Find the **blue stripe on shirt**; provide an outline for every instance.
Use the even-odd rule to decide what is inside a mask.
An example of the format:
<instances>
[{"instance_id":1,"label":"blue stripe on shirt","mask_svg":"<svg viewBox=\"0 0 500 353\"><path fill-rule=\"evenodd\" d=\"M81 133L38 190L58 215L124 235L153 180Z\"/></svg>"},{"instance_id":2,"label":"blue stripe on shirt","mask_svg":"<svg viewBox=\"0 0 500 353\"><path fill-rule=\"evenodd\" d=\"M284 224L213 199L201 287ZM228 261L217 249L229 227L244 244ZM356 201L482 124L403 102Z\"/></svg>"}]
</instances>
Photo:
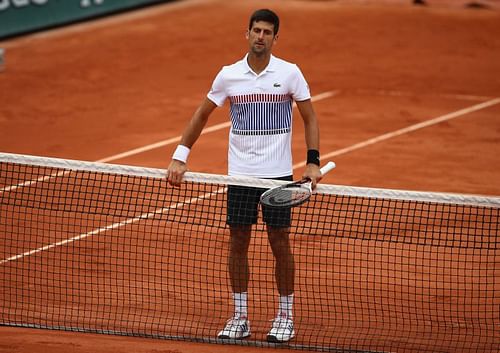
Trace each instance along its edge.
<instances>
[{"instance_id":1,"label":"blue stripe on shirt","mask_svg":"<svg viewBox=\"0 0 500 353\"><path fill-rule=\"evenodd\" d=\"M289 95L281 94L252 94L250 95L230 96L230 111L233 133L240 135L268 135L289 133L291 129L292 119L292 100Z\"/></svg>"}]
</instances>

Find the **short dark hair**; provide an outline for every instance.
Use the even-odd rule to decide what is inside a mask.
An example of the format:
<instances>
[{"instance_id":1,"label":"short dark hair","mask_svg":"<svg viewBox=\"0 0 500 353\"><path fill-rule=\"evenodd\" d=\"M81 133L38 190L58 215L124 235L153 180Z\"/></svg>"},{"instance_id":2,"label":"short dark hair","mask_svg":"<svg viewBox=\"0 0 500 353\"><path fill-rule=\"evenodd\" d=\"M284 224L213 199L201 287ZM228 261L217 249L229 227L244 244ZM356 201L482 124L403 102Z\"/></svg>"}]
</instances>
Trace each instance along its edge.
<instances>
[{"instance_id":1,"label":"short dark hair","mask_svg":"<svg viewBox=\"0 0 500 353\"><path fill-rule=\"evenodd\" d=\"M260 9L256 11L255 11L250 18L249 25L249 31L252 27L254 22L264 21L273 24L274 28L274 35L278 34L279 28L279 22L280 22L279 18L277 14L271 10L267 9Z\"/></svg>"}]
</instances>

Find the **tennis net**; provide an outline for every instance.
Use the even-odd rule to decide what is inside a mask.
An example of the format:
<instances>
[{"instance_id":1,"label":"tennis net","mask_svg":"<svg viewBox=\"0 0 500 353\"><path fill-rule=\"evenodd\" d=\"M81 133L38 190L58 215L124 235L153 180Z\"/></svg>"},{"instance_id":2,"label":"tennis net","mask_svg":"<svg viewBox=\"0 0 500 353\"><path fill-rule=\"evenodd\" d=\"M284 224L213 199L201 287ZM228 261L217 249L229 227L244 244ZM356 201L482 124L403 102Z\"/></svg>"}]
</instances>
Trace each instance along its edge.
<instances>
[{"instance_id":1,"label":"tennis net","mask_svg":"<svg viewBox=\"0 0 500 353\"><path fill-rule=\"evenodd\" d=\"M286 344L267 343L266 336L277 310L277 293L274 274L274 259L261 216L253 231L248 254L251 272L248 303L252 336L244 340L220 340L215 337L234 311L228 274L229 231L226 222L227 185L248 185L268 188L281 182L188 172L180 188L169 187L164 177L165 170L0 153L0 325L64 330L203 342L341 352L500 352L500 241L499 226L500 198L322 185L307 203L293 209L290 238L296 266L294 310L296 337Z\"/></svg>"}]
</instances>

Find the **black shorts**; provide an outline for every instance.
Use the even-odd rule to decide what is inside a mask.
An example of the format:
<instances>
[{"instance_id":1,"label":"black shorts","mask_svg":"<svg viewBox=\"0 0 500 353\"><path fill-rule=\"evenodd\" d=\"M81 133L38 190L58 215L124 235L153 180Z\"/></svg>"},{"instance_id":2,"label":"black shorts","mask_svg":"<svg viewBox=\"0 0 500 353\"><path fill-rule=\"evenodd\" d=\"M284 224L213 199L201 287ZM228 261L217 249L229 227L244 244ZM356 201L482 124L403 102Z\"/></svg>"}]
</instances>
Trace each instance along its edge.
<instances>
[{"instance_id":1,"label":"black shorts","mask_svg":"<svg viewBox=\"0 0 500 353\"><path fill-rule=\"evenodd\" d=\"M227 200L227 225L249 225L257 223L258 213L258 207L261 194L268 189L244 186L228 185ZM289 227L291 223L291 208L272 208L263 206L262 210L264 222L269 226L274 227ZM287 177L272 178L276 180L292 181L294 176L285 176Z\"/></svg>"}]
</instances>

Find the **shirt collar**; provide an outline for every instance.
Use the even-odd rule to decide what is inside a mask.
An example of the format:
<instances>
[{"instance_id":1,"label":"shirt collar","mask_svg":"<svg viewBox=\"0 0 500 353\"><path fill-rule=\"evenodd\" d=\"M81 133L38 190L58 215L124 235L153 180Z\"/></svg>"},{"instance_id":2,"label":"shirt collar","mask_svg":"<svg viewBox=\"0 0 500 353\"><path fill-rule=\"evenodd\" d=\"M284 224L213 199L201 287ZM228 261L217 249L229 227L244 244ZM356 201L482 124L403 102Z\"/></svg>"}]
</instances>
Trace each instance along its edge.
<instances>
[{"instance_id":1,"label":"shirt collar","mask_svg":"<svg viewBox=\"0 0 500 353\"><path fill-rule=\"evenodd\" d=\"M273 72L275 71L276 61L276 57L275 57L272 55L271 54L269 63L267 66L263 71L261 74L265 72ZM247 73L252 72L253 74L253 70L250 67L248 63L248 52L243 59L242 61L243 63L243 73Z\"/></svg>"}]
</instances>

